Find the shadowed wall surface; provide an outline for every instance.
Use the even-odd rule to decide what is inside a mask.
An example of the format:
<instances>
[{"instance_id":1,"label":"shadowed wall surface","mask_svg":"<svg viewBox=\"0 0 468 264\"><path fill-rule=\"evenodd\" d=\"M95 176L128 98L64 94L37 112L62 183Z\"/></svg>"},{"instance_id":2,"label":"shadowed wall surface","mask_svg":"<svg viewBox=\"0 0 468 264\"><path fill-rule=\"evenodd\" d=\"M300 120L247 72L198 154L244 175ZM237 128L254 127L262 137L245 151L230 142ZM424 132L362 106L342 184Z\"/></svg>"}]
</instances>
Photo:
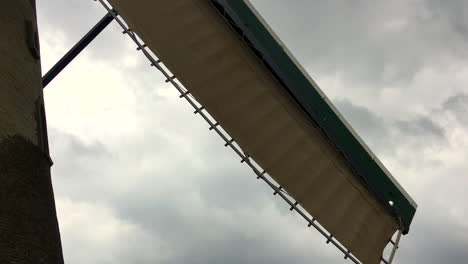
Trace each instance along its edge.
<instances>
[{"instance_id":1,"label":"shadowed wall surface","mask_svg":"<svg viewBox=\"0 0 468 264\"><path fill-rule=\"evenodd\" d=\"M0 181L0 262L20 264L33 263L63 263L63 259L50 174L50 167L52 163L49 158L45 114L42 94L41 75L39 49L34 1L26 0L8 0L3 3L0 12L0 29L3 33L0 43Z\"/></svg>"}]
</instances>

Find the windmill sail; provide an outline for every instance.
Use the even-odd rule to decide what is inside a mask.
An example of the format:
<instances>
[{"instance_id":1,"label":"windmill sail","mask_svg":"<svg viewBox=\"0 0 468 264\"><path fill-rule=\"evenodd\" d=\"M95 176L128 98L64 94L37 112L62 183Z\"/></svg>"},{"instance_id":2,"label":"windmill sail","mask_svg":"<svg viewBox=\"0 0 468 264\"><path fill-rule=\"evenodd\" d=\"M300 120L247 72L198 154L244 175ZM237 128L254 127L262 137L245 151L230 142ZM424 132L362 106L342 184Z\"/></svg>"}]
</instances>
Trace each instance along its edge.
<instances>
[{"instance_id":1,"label":"windmill sail","mask_svg":"<svg viewBox=\"0 0 468 264\"><path fill-rule=\"evenodd\" d=\"M344 119L247 0L229 1L209 0L110 0L111 4L130 26L188 90L235 140L242 149L258 164L311 215L357 258L364 263L379 263L384 248L397 229L407 233L416 210L417 205L379 161Z\"/></svg>"}]
</instances>

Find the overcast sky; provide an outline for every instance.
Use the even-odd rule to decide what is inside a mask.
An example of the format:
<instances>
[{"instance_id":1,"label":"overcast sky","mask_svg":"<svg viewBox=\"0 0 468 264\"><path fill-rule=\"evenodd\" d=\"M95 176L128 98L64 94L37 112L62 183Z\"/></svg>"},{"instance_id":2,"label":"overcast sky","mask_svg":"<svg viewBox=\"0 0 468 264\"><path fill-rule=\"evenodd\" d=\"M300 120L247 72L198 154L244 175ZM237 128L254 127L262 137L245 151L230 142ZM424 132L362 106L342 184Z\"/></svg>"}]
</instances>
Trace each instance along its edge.
<instances>
[{"instance_id":1,"label":"overcast sky","mask_svg":"<svg viewBox=\"0 0 468 264\"><path fill-rule=\"evenodd\" d=\"M183 100L179 99L176 92L149 63L113 22L45 91L51 155L55 163L52 172L65 259L67 264L148 263L328 263L345 263L341 254L333 246L325 244L320 233L306 227L306 223L254 176L206 125ZM346 118L419 205L410 234L403 238L395 263L439 263L460 264L468 262L468 207L466 203L468 140L468 2L460 0L447 1L439 0L369 1L253 0L255 6ZM45 72L106 13L98 2L78 0L37 0L43 71Z\"/></svg>"}]
</instances>

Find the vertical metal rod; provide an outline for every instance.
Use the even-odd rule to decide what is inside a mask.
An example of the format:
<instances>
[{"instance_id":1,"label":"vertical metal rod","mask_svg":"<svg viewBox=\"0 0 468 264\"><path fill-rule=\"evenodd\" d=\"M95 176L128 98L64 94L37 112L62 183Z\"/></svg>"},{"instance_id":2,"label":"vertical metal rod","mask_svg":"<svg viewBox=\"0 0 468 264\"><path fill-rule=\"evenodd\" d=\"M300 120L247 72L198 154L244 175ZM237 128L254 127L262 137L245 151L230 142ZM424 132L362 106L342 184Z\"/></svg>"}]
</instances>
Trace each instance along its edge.
<instances>
[{"instance_id":1,"label":"vertical metal rod","mask_svg":"<svg viewBox=\"0 0 468 264\"><path fill-rule=\"evenodd\" d=\"M112 14L108 13L89 31L89 32L62 57L42 78L42 85L44 89L65 67L83 50L113 21L114 17ZM111 12L115 12L112 8Z\"/></svg>"}]
</instances>

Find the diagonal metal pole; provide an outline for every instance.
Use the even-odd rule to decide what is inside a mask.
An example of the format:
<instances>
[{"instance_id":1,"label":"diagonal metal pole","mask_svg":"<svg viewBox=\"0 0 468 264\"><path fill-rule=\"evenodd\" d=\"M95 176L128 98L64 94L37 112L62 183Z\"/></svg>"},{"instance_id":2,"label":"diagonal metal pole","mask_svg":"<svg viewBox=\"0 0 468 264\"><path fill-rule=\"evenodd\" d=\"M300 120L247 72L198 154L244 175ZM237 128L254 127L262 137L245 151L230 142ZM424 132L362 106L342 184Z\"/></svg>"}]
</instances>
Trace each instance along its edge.
<instances>
[{"instance_id":1,"label":"diagonal metal pole","mask_svg":"<svg viewBox=\"0 0 468 264\"><path fill-rule=\"evenodd\" d=\"M114 19L114 15L110 13L112 11L115 15L115 11L113 8L112 10L103 17L89 32L62 57L43 77L42 80L43 89L66 67L77 55L78 55L111 23Z\"/></svg>"}]
</instances>

